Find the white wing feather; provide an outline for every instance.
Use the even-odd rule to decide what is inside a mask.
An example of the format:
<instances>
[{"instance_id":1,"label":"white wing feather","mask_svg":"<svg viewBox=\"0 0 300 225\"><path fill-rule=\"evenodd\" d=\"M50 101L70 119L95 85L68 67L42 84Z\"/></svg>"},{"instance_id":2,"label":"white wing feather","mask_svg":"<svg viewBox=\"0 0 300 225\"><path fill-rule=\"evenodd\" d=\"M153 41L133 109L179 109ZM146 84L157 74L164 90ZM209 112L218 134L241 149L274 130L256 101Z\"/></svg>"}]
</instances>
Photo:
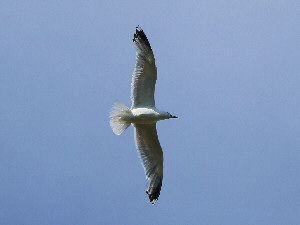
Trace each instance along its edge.
<instances>
[{"instance_id":1,"label":"white wing feather","mask_svg":"<svg viewBox=\"0 0 300 225\"><path fill-rule=\"evenodd\" d=\"M158 139L156 127L156 123L151 124L134 124L134 130L136 146L143 164L147 180L148 180L148 185L146 193L149 195L150 202L154 204L157 200L159 196L162 184L163 174L163 153Z\"/></svg>"},{"instance_id":2,"label":"white wing feather","mask_svg":"<svg viewBox=\"0 0 300 225\"><path fill-rule=\"evenodd\" d=\"M137 26L133 41L137 49L136 58L136 64L132 79L131 88L131 92L132 108L151 107L155 107L154 93L155 89L155 85L157 77L157 69L155 63L155 59L149 42L146 36L141 28Z\"/></svg>"}]
</instances>

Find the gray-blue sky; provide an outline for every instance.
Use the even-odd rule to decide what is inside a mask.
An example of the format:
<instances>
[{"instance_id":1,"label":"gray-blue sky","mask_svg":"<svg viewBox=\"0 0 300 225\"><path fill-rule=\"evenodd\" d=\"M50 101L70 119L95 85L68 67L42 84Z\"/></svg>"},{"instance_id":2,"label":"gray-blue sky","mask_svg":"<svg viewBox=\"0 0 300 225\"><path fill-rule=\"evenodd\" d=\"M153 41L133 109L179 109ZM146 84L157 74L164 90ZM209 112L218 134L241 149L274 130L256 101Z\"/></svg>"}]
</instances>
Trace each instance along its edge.
<instances>
[{"instance_id":1,"label":"gray-blue sky","mask_svg":"<svg viewBox=\"0 0 300 225\"><path fill-rule=\"evenodd\" d=\"M300 218L300 103L300 68L299 64L300 52L300 1L206 1L201 2L183 1L170 3L131 1L116 1L112 3L95 1L4 1L0 7L1 44L0 59L0 105L1 109L0 144L0 221L4 224L300 224ZM135 59L135 49L132 43L133 33L136 25L141 25L148 37L154 51L158 68L158 80L156 88L156 102L158 107L179 116L180 120L161 121L158 126L158 133L164 152L164 178L161 195L156 205L152 207L145 193L146 180L135 149L132 127L120 136L115 136L109 127L108 118L111 105L117 99L130 106L130 85Z\"/></svg>"}]
</instances>

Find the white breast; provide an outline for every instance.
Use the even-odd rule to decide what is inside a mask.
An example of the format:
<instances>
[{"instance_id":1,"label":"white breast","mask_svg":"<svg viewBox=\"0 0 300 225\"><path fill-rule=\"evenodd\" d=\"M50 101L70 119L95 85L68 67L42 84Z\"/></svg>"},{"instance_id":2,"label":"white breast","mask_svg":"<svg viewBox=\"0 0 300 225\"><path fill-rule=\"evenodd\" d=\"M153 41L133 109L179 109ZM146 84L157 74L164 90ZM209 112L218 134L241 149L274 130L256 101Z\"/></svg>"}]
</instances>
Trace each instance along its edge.
<instances>
[{"instance_id":1,"label":"white breast","mask_svg":"<svg viewBox=\"0 0 300 225\"><path fill-rule=\"evenodd\" d=\"M155 109L149 108L136 108L131 110L132 114L133 114L132 123L146 124L150 124L158 121L159 119L159 113L154 110Z\"/></svg>"}]
</instances>

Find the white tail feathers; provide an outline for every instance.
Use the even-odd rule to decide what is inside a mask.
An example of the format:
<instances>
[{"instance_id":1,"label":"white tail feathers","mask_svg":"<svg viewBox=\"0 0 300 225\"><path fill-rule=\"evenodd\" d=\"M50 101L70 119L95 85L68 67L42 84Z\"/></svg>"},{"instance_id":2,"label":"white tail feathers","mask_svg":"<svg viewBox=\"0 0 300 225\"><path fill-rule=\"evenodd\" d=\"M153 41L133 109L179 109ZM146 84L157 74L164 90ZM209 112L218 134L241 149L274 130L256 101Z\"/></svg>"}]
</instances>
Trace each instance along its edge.
<instances>
[{"instance_id":1,"label":"white tail feathers","mask_svg":"<svg viewBox=\"0 0 300 225\"><path fill-rule=\"evenodd\" d=\"M132 114L130 109L127 106L120 102L115 102L111 110L110 115L111 120L110 121L110 125L113 131L116 135L120 135L121 134L129 127L131 123L127 121L130 119L131 115Z\"/></svg>"}]
</instances>

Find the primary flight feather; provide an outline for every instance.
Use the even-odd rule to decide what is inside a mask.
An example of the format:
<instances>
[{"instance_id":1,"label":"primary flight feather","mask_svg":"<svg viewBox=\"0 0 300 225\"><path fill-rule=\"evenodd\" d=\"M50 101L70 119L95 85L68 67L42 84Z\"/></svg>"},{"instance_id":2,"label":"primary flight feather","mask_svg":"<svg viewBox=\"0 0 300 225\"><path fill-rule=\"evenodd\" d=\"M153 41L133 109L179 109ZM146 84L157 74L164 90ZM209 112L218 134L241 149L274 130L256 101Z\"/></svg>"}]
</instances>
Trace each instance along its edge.
<instances>
[{"instance_id":1,"label":"primary flight feather","mask_svg":"<svg viewBox=\"0 0 300 225\"><path fill-rule=\"evenodd\" d=\"M156 109L154 97L155 85L157 77L157 68L156 68L154 55L149 42L143 30L138 26L134 35L133 41L137 49L136 58L136 64L132 78L131 89L131 95L132 105L130 109L121 102L115 102L110 113L110 124L112 129L115 134L119 135L132 124L134 128L134 134L136 146L142 162L148 182L147 192L150 202L154 204L159 197L162 184L163 174L163 153L158 138L156 127L156 121L172 118L178 118L169 113Z\"/></svg>"}]
</instances>

